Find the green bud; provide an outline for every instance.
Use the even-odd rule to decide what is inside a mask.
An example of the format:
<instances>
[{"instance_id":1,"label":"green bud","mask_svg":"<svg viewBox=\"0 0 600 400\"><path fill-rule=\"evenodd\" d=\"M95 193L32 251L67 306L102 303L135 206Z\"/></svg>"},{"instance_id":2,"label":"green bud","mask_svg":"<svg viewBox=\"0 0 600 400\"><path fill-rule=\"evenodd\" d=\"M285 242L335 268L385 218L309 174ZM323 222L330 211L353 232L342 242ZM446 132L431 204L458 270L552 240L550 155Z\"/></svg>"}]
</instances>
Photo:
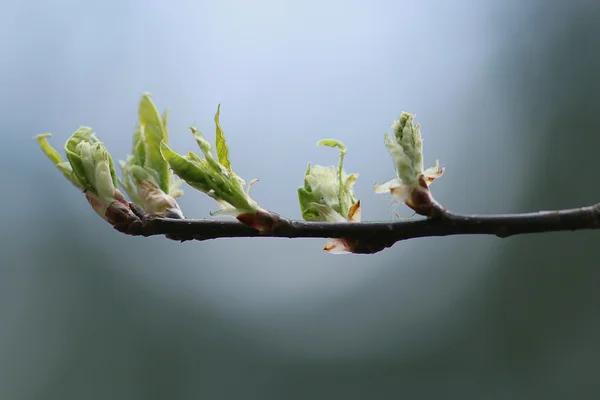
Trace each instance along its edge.
<instances>
[{"instance_id":1,"label":"green bud","mask_svg":"<svg viewBox=\"0 0 600 400\"><path fill-rule=\"evenodd\" d=\"M360 222L361 217L360 202L355 199L353 187L357 180L359 174L345 174L343 167L344 157L347 151L346 147L339 141L331 139L325 139L318 142L317 146L337 147L340 151L340 160L337 168L333 166L326 167L318 165L313 167L309 164L304 177L304 186L298 189L299 202L303 218L308 221L339 222ZM352 252L355 245L354 239L337 238L328 240L324 247L325 251L336 254Z\"/></svg>"},{"instance_id":2,"label":"green bud","mask_svg":"<svg viewBox=\"0 0 600 400\"><path fill-rule=\"evenodd\" d=\"M430 184L444 173L444 169L439 167L439 161L436 161L435 166L424 170L423 165L423 143L420 132L420 126L413 123L414 115L406 112L401 112L400 118L391 125L394 131L393 137L385 133L385 145L394 162L397 177L383 184L374 187L376 193L390 193L397 199L403 202L420 213L428 213L427 209L433 204L428 189ZM416 196L417 191L426 195ZM416 204L424 202L428 204Z\"/></svg>"},{"instance_id":3,"label":"green bud","mask_svg":"<svg viewBox=\"0 0 600 400\"><path fill-rule=\"evenodd\" d=\"M229 151L219 122L220 104L214 118L216 126L216 139L217 159L213 154L211 145L195 127L189 127L203 155L204 159L193 153L189 153L185 156L175 153L164 140L160 146L161 154L176 174L194 188L208 195L216 201L221 211L212 213L212 215L231 215L237 217L244 215L254 215L261 209L258 205L249 195L250 188L255 180L250 183L247 190L244 190L245 181L238 176L233 170L229 158Z\"/></svg>"},{"instance_id":4,"label":"green bud","mask_svg":"<svg viewBox=\"0 0 600 400\"><path fill-rule=\"evenodd\" d=\"M360 208L355 206L358 204L353 191L353 187L359 174L346 174L343 169L343 161L347 150L341 142L329 138L316 143L320 146L337 147L340 151L340 161L338 167L330 166L326 167L318 165L313 167L309 164L304 177L304 186L298 189L299 202L303 218L309 221L322 221L335 222L360 220Z\"/></svg>"},{"instance_id":5,"label":"green bud","mask_svg":"<svg viewBox=\"0 0 600 400\"><path fill-rule=\"evenodd\" d=\"M51 133L37 135L36 138L42 150L54 164L73 185L84 192L89 203L98 214L113 225L132 222L138 219L132 212L127 201L117 188L117 180L112 158L102 142L98 141L89 127L80 127L67 141L65 147L68 162L64 161L58 152L48 142Z\"/></svg>"},{"instance_id":6,"label":"green bud","mask_svg":"<svg viewBox=\"0 0 600 400\"><path fill-rule=\"evenodd\" d=\"M51 161L63 174L74 186L83 191L85 188L83 184L77 179L69 162L65 162L57 151L49 143L48 139L52 135L49 133L44 133L36 136L36 140L37 140L41 148L44 153Z\"/></svg>"},{"instance_id":7,"label":"green bud","mask_svg":"<svg viewBox=\"0 0 600 400\"><path fill-rule=\"evenodd\" d=\"M149 93L143 93L138 110L139 120L133 139L133 154L128 156L125 161L119 161L123 174L123 179L118 181L135 204L139 205L147 214L165 217L183 218L183 214L175 199L183 194L179 187L182 181L175 178L173 173L168 163L161 154L160 146L162 142L168 143L167 114L166 110L161 117Z\"/></svg>"}]
</instances>

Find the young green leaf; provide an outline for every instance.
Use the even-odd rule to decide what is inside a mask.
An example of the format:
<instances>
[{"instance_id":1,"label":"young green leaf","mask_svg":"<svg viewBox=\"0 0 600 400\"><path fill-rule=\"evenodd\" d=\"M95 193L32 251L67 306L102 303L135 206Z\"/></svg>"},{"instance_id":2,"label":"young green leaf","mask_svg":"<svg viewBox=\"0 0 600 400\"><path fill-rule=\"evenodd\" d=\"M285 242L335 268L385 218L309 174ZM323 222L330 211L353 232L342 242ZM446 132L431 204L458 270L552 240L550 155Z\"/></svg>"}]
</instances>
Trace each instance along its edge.
<instances>
[{"instance_id":1,"label":"young green leaf","mask_svg":"<svg viewBox=\"0 0 600 400\"><path fill-rule=\"evenodd\" d=\"M343 180L343 167L344 157L347 151L345 146L339 141L332 139L323 139L316 144L319 146L326 146L334 148L337 147L340 151L340 159L338 167L338 184L339 190L338 195L341 200L344 195L344 190L346 186ZM340 201L341 206L342 210L342 214L346 215L349 209L347 206L345 201Z\"/></svg>"},{"instance_id":2,"label":"young green leaf","mask_svg":"<svg viewBox=\"0 0 600 400\"><path fill-rule=\"evenodd\" d=\"M435 166L424 170L423 165L423 155L422 140L419 125L414 123L414 115L406 112L401 112L400 118L393 123L392 127L394 131L394 135L384 134L384 143L393 160L396 172L396 177L383 184L378 184L374 186L375 193L391 193L397 200L401 201L421 215L430 216L437 208L429 189L429 185L444 173L444 169L440 167L437 160Z\"/></svg>"},{"instance_id":3,"label":"young green leaf","mask_svg":"<svg viewBox=\"0 0 600 400\"><path fill-rule=\"evenodd\" d=\"M88 177L89 171L87 173L82 160L81 150L78 147L80 143L93 143L97 140L93 135L92 129L89 127L81 127L76 131L75 131L67 141L65 145L65 152L68 160L73 170L73 172L76 178L84 188L84 189L95 193L95 189L92 183Z\"/></svg>"},{"instance_id":4,"label":"young green leaf","mask_svg":"<svg viewBox=\"0 0 600 400\"><path fill-rule=\"evenodd\" d=\"M48 133L36 135L36 139L44 153L72 184L81 190L84 190L84 186L77 180L69 163L64 161L56 149L51 146L48 139L52 135Z\"/></svg>"},{"instance_id":5,"label":"young green leaf","mask_svg":"<svg viewBox=\"0 0 600 400\"><path fill-rule=\"evenodd\" d=\"M140 124L138 123L134 132L133 139L133 155L135 163L136 164L142 167L146 165L146 146L145 139L142 133L143 130Z\"/></svg>"},{"instance_id":6,"label":"young green leaf","mask_svg":"<svg viewBox=\"0 0 600 400\"><path fill-rule=\"evenodd\" d=\"M162 118L148 93L142 95L138 111L141 133L145 146L145 158L143 166L156 172L159 178L159 182L155 182L165 193L169 193L169 184L170 178L168 164L160 154L160 143L164 140L168 140L168 133L163 121L167 120Z\"/></svg>"},{"instance_id":7,"label":"young green leaf","mask_svg":"<svg viewBox=\"0 0 600 400\"><path fill-rule=\"evenodd\" d=\"M325 139L318 142L317 145L338 148L340 152L340 159L337 170L334 166L326 167L319 165L313 167L309 164L304 176L304 186L298 189L299 202L303 218L308 221L345 222L361 222L360 202L355 199L353 187L358 177L357 174L346 174L343 169L344 157L347 151L345 146L339 141L332 139ZM350 238L336 238L328 240L324 247L327 252L335 253L354 252L356 241Z\"/></svg>"},{"instance_id":8,"label":"young green leaf","mask_svg":"<svg viewBox=\"0 0 600 400\"><path fill-rule=\"evenodd\" d=\"M165 110L162 115L162 124L164 128L164 140L168 143L169 138L168 123L168 115L169 111L167 110Z\"/></svg>"},{"instance_id":9,"label":"young green leaf","mask_svg":"<svg viewBox=\"0 0 600 400\"><path fill-rule=\"evenodd\" d=\"M223 132L221 128L219 120L220 110L220 103L214 118L216 126L216 146L217 156L219 161L226 169L231 170L231 166L229 158L229 152Z\"/></svg>"},{"instance_id":10,"label":"young green leaf","mask_svg":"<svg viewBox=\"0 0 600 400\"><path fill-rule=\"evenodd\" d=\"M268 227L260 225L268 213L262 210L260 219L256 213L261 210L257 203L250 197L248 191L244 190L245 182L233 171L229 159L228 150L219 120L220 104L215 115L217 157L214 156L211 145L195 127L189 127L203 155L204 159L193 153L188 153L186 158L170 149L166 142L161 143L161 153L172 169L180 178L186 181L189 185L215 199L221 210L211 215L232 215L242 222L258 229L264 229Z\"/></svg>"},{"instance_id":11,"label":"young green leaf","mask_svg":"<svg viewBox=\"0 0 600 400\"><path fill-rule=\"evenodd\" d=\"M166 160L177 175L191 186L201 190L205 188L207 184L206 179L204 179L202 165L194 159L188 157L187 159L174 151L164 142L162 142L160 148L161 153L165 160Z\"/></svg>"},{"instance_id":12,"label":"young green leaf","mask_svg":"<svg viewBox=\"0 0 600 400\"><path fill-rule=\"evenodd\" d=\"M138 110L139 121L134 134L132 155L127 157L126 161L121 161L120 164L124 177L120 182L122 186L136 204L149 214L159 216L175 218L183 218L183 214L174 198L184 194L179 188L181 180L175 179L168 163L161 154L160 145L168 142L168 130L167 126L168 114L167 110L161 116L148 93L144 93L141 98Z\"/></svg>"},{"instance_id":13,"label":"young green leaf","mask_svg":"<svg viewBox=\"0 0 600 400\"><path fill-rule=\"evenodd\" d=\"M46 155L70 182L83 191L87 200L94 210L117 229L126 230L135 222L139 222L139 218L131 211L129 204L122 194L116 187L117 181L112 159L104 144L98 141L89 127L81 127L70 136L65 145L68 162L63 161L59 153L46 141L50 134L39 134L36 138L42 150Z\"/></svg>"},{"instance_id":14,"label":"young green leaf","mask_svg":"<svg viewBox=\"0 0 600 400\"><path fill-rule=\"evenodd\" d=\"M334 148L335 147L339 148L344 155L347 151L346 147L341 142L334 139L322 139L316 144L319 146L326 146Z\"/></svg>"},{"instance_id":15,"label":"young green leaf","mask_svg":"<svg viewBox=\"0 0 600 400\"><path fill-rule=\"evenodd\" d=\"M343 162L346 148L341 142L331 139L318 141L317 145L338 148L340 152L340 161L337 169L333 166L324 167L319 165L313 167L309 164L305 174L304 185L298 189L299 202L303 218L310 221L324 221L337 222L350 220L350 210L357 202L354 196L353 187L357 179L357 174L346 175L343 170Z\"/></svg>"},{"instance_id":16,"label":"young green leaf","mask_svg":"<svg viewBox=\"0 0 600 400\"><path fill-rule=\"evenodd\" d=\"M163 142L161 149L163 156L169 163L174 172L191 186L215 199L222 209L232 209L230 214L241 213L252 213L256 211L257 205L243 189L242 180L234 173L229 171L215 160L210 149L208 142L203 141L201 134L196 130L192 129L197 141L202 144L202 149L207 159L201 160L195 153L188 153L187 157L182 156L172 150Z\"/></svg>"}]
</instances>

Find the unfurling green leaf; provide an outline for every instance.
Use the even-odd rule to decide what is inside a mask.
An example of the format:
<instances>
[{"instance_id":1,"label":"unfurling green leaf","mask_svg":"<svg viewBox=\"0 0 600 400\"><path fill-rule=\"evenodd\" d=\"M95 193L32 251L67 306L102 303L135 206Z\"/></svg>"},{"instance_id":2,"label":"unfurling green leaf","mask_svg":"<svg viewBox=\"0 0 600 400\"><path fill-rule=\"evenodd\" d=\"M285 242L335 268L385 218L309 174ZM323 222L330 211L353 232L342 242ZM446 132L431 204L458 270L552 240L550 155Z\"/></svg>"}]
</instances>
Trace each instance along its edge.
<instances>
[{"instance_id":1,"label":"unfurling green leaf","mask_svg":"<svg viewBox=\"0 0 600 400\"><path fill-rule=\"evenodd\" d=\"M161 117L149 93L144 93L141 98L138 110L139 121L134 133L132 155L128 156L126 160L119 162L124 176L120 183L131 198L133 202L140 206L147 214L183 218L183 215L175 199L184 193L179 189L182 180L175 179L167 161L163 158L160 148L162 142L168 143L168 130L167 126L168 114L166 110Z\"/></svg>"},{"instance_id":2,"label":"unfurling green leaf","mask_svg":"<svg viewBox=\"0 0 600 400\"><path fill-rule=\"evenodd\" d=\"M344 157L347 151L346 147L339 141L332 139L325 139L318 142L317 145L338 148L340 152L340 159L337 170L334 166L325 167L318 165L313 167L309 164L304 177L304 186L298 189L299 202L303 218L308 221L343 222L360 222L361 218L360 203L354 196L353 187L358 178L357 174L346 174L343 169ZM355 248L355 240L344 238L329 239L324 246L324 250L331 253L340 253L353 252Z\"/></svg>"},{"instance_id":3,"label":"unfurling green leaf","mask_svg":"<svg viewBox=\"0 0 600 400\"><path fill-rule=\"evenodd\" d=\"M229 152L225 138L219 121L220 109L220 103L214 118L216 126L216 146L217 156L219 161L223 166L229 170L231 170L231 166L229 158Z\"/></svg>"},{"instance_id":4,"label":"unfurling green leaf","mask_svg":"<svg viewBox=\"0 0 600 400\"><path fill-rule=\"evenodd\" d=\"M142 128L138 121L138 123L134 132L133 139L133 150L132 155L134 158L136 164L143 168L146 164L146 146L145 139L142 134Z\"/></svg>"},{"instance_id":5,"label":"unfurling green leaf","mask_svg":"<svg viewBox=\"0 0 600 400\"><path fill-rule=\"evenodd\" d=\"M52 136L49 132L44 134L37 134L36 138L42 150L47 156L55 165L64 162L57 150L52 147L48 141L48 138Z\"/></svg>"},{"instance_id":6,"label":"unfurling green leaf","mask_svg":"<svg viewBox=\"0 0 600 400\"><path fill-rule=\"evenodd\" d=\"M393 160L397 178L393 179L382 185L375 185L375 193L382 193L390 192L397 198L402 201L406 201L413 191L421 186L421 179L427 187L444 173L444 169L439 167L439 162L433 167L423 171L423 140L421 137L421 127L417 124L412 123L415 115L402 111L399 119L392 124L394 135L384 134L385 145Z\"/></svg>"},{"instance_id":7,"label":"unfurling green leaf","mask_svg":"<svg viewBox=\"0 0 600 400\"><path fill-rule=\"evenodd\" d=\"M160 153L160 144L163 140L168 142L168 132L163 119L152 101L151 96L145 92L142 96L139 107L139 123L141 132L141 136L145 145L145 157L144 164L140 165L155 172L158 177L159 181L154 183L158 185L165 193L169 193L169 188L170 178L168 164L163 158Z\"/></svg>"},{"instance_id":8,"label":"unfurling green leaf","mask_svg":"<svg viewBox=\"0 0 600 400\"><path fill-rule=\"evenodd\" d=\"M423 169L423 156L422 141L419 125L413 123L414 115L406 112L401 112L400 118L391 125L394 131L393 137L386 133L384 137L384 143L393 160L397 177L383 184L374 186L375 193L390 193L397 199L403 202L414 210L423 215L429 215L434 203L429 191L429 185L444 173L444 169L439 167L438 160L433 168Z\"/></svg>"},{"instance_id":9,"label":"unfurling green leaf","mask_svg":"<svg viewBox=\"0 0 600 400\"><path fill-rule=\"evenodd\" d=\"M318 146L322 146L335 147L339 148L342 154L345 154L347 151L345 146L341 142L334 139L321 139L317 144Z\"/></svg>"},{"instance_id":10,"label":"unfurling green leaf","mask_svg":"<svg viewBox=\"0 0 600 400\"><path fill-rule=\"evenodd\" d=\"M81 155L81 149L77 149L80 143L92 143L96 142L96 138L93 135L92 129L88 127L80 127L77 131L72 134L65 144L65 152L68 160L73 170L74 175L80 184L87 190L94 192L96 191L88 178L89 170L86 172Z\"/></svg>"},{"instance_id":11,"label":"unfurling green leaf","mask_svg":"<svg viewBox=\"0 0 600 400\"><path fill-rule=\"evenodd\" d=\"M173 151L164 141L161 145L160 149L162 155L177 175L191 186L213 198L221 209L212 215L232 215L238 217L242 215L254 215L260 208L244 189L245 182L232 170L224 137L219 121L220 105L214 118L217 126L216 135L217 159L213 154L211 145L195 127L189 127L203 155L204 159L193 153L189 153L185 157Z\"/></svg>"},{"instance_id":12,"label":"unfurling green leaf","mask_svg":"<svg viewBox=\"0 0 600 400\"><path fill-rule=\"evenodd\" d=\"M46 140L51 134L43 134L36 137L42 150L69 181L84 192L89 203L98 214L115 226L130 223L138 219L131 211L128 203L116 187L117 180L112 158L102 142L98 141L89 127L80 127L67 141L64 148L69 162L64 162L61 156Z\"/></svg>"},{"instance_id":13,"label":"unfurling green leaf","mask_svg":"<svg viewBox=\"0 0 600 400\"><path fill-rule=\"evenodd\" d=\"M205 184L205 180L200 178L204 177L201 174L202 166L196 160L189 157L187 159L170 149L167 144L163 142L160 148L162 155L171 167L180 178L187 182L190 186L195 187L194 185Z\"/></svg>"},{"instance_id":14,"label":"unfurling green leaf","mask_svg":"<svg viewBox=\"0 0 600 400\"><path fill-rule=\"evenodd\" d=\"M318 146L336 147L340 149L340 161L337 169L333 166L324 167L319 165L313 167L309 164L305 174L304 185L298 189L299 202L302 213L304 219L310 221L324 221L335 222L355 220L361 214L357 210L350 215L350 211L354 205L358 203L354 196L353 187L358 177L357 173L348 175L343 171L343 162L346 148L341 142L331 139L326 139L318 142Z\"/></svg>"},{"instance_id":15,"label":"unfurling green leaf","mask_svg":"<svg viewBox=\"0 0 600 400\"><path fill-rule=\"evenodd\" d=\"M56 149L51 146L48 140L51 135L50 133L46 133L37 135L36 138L43 152L71 183L81 190L84 190L84 186L80 183L74 175L70 164L64 161Z\"/></svg>"}]
</instances>

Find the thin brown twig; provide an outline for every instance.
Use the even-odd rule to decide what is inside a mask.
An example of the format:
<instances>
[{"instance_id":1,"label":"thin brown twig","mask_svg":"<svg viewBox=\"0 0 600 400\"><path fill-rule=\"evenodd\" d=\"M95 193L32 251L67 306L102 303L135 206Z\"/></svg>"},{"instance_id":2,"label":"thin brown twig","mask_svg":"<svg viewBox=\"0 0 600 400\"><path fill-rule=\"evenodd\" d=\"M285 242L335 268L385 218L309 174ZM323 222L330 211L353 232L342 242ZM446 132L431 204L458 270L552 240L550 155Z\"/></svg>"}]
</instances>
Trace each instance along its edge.
<instances>
[{"instance_id":1,"label":"thin brown twig","mask_svg":"<svg viewBox=\"0 0 600 400\"><path fill-rule=\"evenodd\" d=\"M170 238L183 241L192 240L205 240L221 238L252 237L305 238L344 238L353 243L353 253L375 253L391 246L396 242L413 238L476 234L491 235L503 238L515 235L546 232L570 231L590 229L600 229L600 203L594 205L580 208L519 214L490 215L459 215L446 210L438 210L435 217L417 221L342 223L293 221L278 217L276 222L269 232L261 233L237 221L230 221L203 219L173 219L148 216L136 204L131 204L132 209L141 221L120 230L127 234L147 236L164 235Z\"/></svg>"}]
</instances>

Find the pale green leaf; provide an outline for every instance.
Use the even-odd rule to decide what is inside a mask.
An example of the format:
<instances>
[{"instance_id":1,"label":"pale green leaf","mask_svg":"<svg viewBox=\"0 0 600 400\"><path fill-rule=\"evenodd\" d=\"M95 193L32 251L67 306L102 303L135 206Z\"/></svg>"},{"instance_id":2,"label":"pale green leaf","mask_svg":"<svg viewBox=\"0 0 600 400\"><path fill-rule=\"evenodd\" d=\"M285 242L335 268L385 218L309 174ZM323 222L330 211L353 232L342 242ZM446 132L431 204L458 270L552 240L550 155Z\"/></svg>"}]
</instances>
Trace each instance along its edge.
<instances>
[{"instance_id":1,"label":"pale green leaf","mask_svg":"<svg viewBox=\"0 0 600 400\"><path fill-rule=\"evenodd\" d=\"M187 182L191 186L199 190L204 191L211 190L207 189L206 180L206 174L201 165L182 156L170 149L166 143L162 142L160 148L161 154L173 170L179 177Z\"/></svg>"},{"instance_id":2,"label":"pale green leaf","mask_svg":"<svg viewBox=\"0 0 600 400\"><path fill-rule=\"evenodd\" d=\"M227 170L224 165L220 163L214 158L211 145L197 129L193 127L190 127L196 141L199 146L205 157L204 164L216 171L222 173Z\"/></svg>"},{"instance_id":3,"label":"pale green leaf","mask_svg":"<svg viewBox=\"0 0 600 400\"><path fill-rule=\"evenodd\" d=\"M146 146L146 150L144 167L154 170L159 178L159 187L166 193L168 193L169 187L169 165L161 155L160 147L163 140L167 141L168 135L160 115L149 94L142 95L139 107L139 119L142 131L142 135Z\"/></svg>"},{"instance_id":4,"label":"pale green leaf","mask_svg":"<svg viewBox=\"0 0 600 400\"><path fill-rule=\"evenodd\" d=\"M188 160L196 162L202 165L205 163L198 155L192 152L188 152L187 157Z\"/></svg>"},{"instance_id":5,"label":"pale green leaf","mask_svg":"<svg viewBox=\"0 0 600 400\"><path fill-rule=\"evenodd\" d=\"M154 179L150 173L145 169L137 165L133 165L129 167L129 170L133 178L139 181L149 181L153 183Z\"/></svg>"},{"instance_id":6,"label":"pale green leaf","mask_svg":"<svg viewBox=\"0 0 600 400\"><path fill-rule=\"evenodd\" d=\"M311 163L309 163L305 172L305 176L309 175L311 171Z\"/></svg>"},{"instance_id":7,"label":"pale green leaf","mask_svg":"<svg viewBox=\"0 0 600 400\"><path fill-rule=\"evenodd\" d=\"M91 143L93 139L92 133L92 129L88 127L81 127L76 131L75 131L67 141L65 145L65 152L71 166L75 177L85 189L95 193L96 192L91 182L87 178L85 169L81 158L77 149L77 146L82 142L86 142Z\"/></svg>"},{"instance_id":8,"label":"pale green leaf","mask_svg":"<svg viewBox=\"0 0 600 400\"><path fill-rule=\"evenodd\" d=\"M357 174L346 175L343 170L343 163L347 148L340 142L333 139L325 139L318 142L317 145L338 148L340 152L340 161L337 169L333 166L324 167L319 165L313 167L309 164L304 176L304 186L298 189L300 207L304 219L312 221L327 221L334 222L348 219L350 207L356 202L353 192L353 186L358 178Z\"/></svg>"},{"instance_id":9,"label":"pale green leaf","mask_svg":"<svg viewBox=\"0 0 600 400\"><path fill-rule=\"evenodd\" d=\"M345 154L347 150L346 149L342 142L332 139L322 139L316 144L319 146L335 147L339 148L341 152Z\"/></svg>"},{"instance_id":10,"label":"pale green leaf","mask_svg":"<svg viewBox=\"0 0 600 400\"><path fill-rule=\"evenodd\" d=\"M167 110L166 109L163 113L162 118L162 124L164 128L164 132L165 136L164 139L167 144L169 139L168 124L168 115L169 111Z\"/></svg>"},{"instance_id":11,"label":"pale green leaf","mask_svg":"<svg viewBox=\"0 0 600 400\"><path fill-rule=\"evenodd\" d=\"M219 122L220 108L220 103L218 109L215 115L214 119L216 126L216 148L217 156L219 161L226 169L231 170L231 166L229 158L229 153L225 138Z\"/></svg>"},{"instance_id":12,"label":"pale green leaf","mask_svg":"<svg viewBox=\"0 0 600 400\"><path fill-rule=\"evenodd\" d=\"M55 165L59 163L63 162L63 160L59 153L52 147L48 141L48 138L52 136L49 132L44 134L40 134L36 136L36 140L37 140L42 150L46 155Z\"/></svg>"},{"instance_id":13,"label":"pale green leaf","mask_svg":"<svg viewBox=\"0 0 600 400\"><path fill-rule=\"evenodd\" d=\"M84 189L83 185L77 180L69 163L64 161L56 149L51 146L48 140L51 135L50 133L46 133L37 135L36 138L41 148L44 153L51 161L63 174L71 183L77 187L82 190Z\"/></svg>"},{"instance_id":14,"label":"pale green leaf","mask_svg":"<svg viewBox=\"0 0 600 400\"><path fill-rule=\"evenodd\" d=\"M71 166L68 161L67 161L56 164L56 166L71 183L79 189L81 190L85 190L85 189L77 179L74 174L72 169Z\"/></svg>"},{"instance_id":15,"label":"pale green leaf","mask_svg":"<svg viewBox=\"0 0 600 400\"><path fill-rule=\"evenodd\" d=\"M110 154L106 148L102 145L105 151L105 156L108 162L109 168L109 170L113 184L113 185L116 189L117 185L117 176L113 160Z\"/></svg>"},{"instance_id":16,"label":"pale green leaf","mask_svg":"<svg viewBox=\"0 0 600 400\"><path fill-rule=\"evenodd\" d=\"M319 146L326 146L334 148L335 147L339 148L340 152L340 159L337 172L338 178L338 183L339 191L338 195L341 199L343 188L343 167L344 157L347 151L347 150L343 143L334 139L323 139L316 144Z\"/></svg>"},{"instance_id":17,"label":"pale green leaf","mask_svg":"<svg viewBox=\"0 0 600 400\"><path fill-rule=\"evenodd\" d=\"M107 156L107 152L102 152L100 149L100 152L104 153L104 160L101 160L95 163L94 174L94 179L96 191L98 195L105 203L110 204L110 203L114 197L115 188L114 179L114 175L111 175L110 165L108 161L109 157Z\"/></svg>"},{"instance_id":18,"label":"pale green leaf","mask_svg":"<svg viewBox=\"0 0 600 400\"><path fill-rule=\"evenodd\" d=\"M134 132L133 139L133 155L135 163L141 166L145 165L146 155L146 147L144 138L142 132L142 126L138 123Z\"/></svg>"},{"instance_id":19,"label":"pale green leaf","mask_svg":"<svg viewBox=\"0 0 600 400\"><path fill-rule=\"evenodd\" d=\"M76 152L79 156L80 161L81 160L86 179L89 181L92 186L94 186L95 178L95 163L92 154L91 143L83 141L76 146Z\"/></svg>"},{"instance_id":20,"label":"pale green leaf","mask_svg":"<svg viewBox=\"0 0 600 400\"><path fill-rule=\"evenodd\" d=\"M300 187L298 190L298 194L299 200L302 216L305 220L310 221L319 221L319 216L318 212L311 207L311 205L314 201L314 197L312 193L304 187Z\"/></svg>"}]
</instances>

